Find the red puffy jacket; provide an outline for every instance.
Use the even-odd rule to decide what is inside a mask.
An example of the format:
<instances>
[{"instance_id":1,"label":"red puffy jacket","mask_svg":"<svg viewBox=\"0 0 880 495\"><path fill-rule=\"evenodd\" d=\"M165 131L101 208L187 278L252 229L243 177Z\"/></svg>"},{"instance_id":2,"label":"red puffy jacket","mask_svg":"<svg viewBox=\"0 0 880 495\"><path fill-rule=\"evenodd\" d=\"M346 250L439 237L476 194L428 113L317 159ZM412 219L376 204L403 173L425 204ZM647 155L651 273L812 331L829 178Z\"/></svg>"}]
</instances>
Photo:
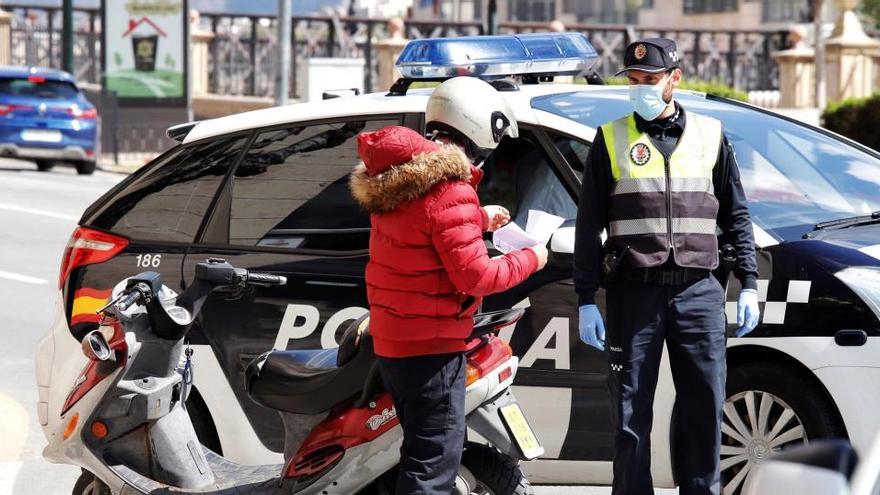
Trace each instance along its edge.
<instances>
[{"instance_id":1,"label":"red puffy jacket","mask_svg":"<svg viewBox=\"0 0 880 495\"><path fill-rule=\"evenodd\" d=\"M355 198L371 215L370 260L366 269L367 294L370 307L370 326L376 354L386 357L403 357L463 351L466 347L464 340L472 330L472 318L485 295L503 291L524 281L538 268L538 256L527 248L490 260L482 236L488 223L475 191L476 171L462 152L452 145L439 146L407 128L392 126L358 136L360 155L363 161L352 174L350 186Z\"/></svg>"}]
</instances>

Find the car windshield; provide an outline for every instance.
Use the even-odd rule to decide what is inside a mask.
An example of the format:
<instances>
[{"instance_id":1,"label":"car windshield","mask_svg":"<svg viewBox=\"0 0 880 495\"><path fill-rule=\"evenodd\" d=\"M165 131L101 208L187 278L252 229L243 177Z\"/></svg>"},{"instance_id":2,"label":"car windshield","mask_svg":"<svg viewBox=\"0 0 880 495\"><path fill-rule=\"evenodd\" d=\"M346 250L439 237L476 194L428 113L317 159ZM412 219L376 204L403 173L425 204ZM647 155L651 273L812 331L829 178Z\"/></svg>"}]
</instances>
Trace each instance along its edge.
<instances>
[{"instance_id":1,"label":"car windshield","mask_svg":"<svg viewBox=\"0 0 880 495\"><path fill-rule=\"evenodd\" d=\"M52 80L30 80L27 78L0 78L0 95L41 98L50 99L70 99L76 97L78 93L77 87L68 82Z\"/></svg>"},{"instance_id":2,"label":"car windshield","mask_svg":"<svg viewBox=\"0 0 880 495\"><path fill-rule=\"evenodd\" d=\"M676 97L687 109L720 119L735 150L753 220L764 229L771 230L784 239L796 238L811 230L816 223L841 218L867 214L880 209L880 158L826 134L799 124L743 106L706 98L698 94L680 92ZM590 90L537 97L532 100L532 107L565 117L594 128L631 111L626 88L608 88L601 91Z\"/></svg>"}]
</instances>

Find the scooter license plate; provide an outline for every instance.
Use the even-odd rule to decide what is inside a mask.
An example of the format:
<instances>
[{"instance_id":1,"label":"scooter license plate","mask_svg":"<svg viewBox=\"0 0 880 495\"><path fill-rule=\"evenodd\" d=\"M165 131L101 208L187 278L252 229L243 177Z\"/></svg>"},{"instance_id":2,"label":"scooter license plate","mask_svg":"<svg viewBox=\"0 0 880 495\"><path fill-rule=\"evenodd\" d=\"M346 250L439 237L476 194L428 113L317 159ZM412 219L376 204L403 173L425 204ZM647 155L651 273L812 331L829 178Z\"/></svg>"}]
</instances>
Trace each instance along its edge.
<instances>
[{"instance_id":1,"label":"scooter license plate","mask_svg":"<svg viewBox=\"0 0 880 495\"><path fill-rule=\"evenodd\" d=\"M499 409L502 419L512 435L523 454L525 458L532 459L536 458L544 454L544 449L540 444L520 407L517 403L512 403L504 406Z\"/></svg>"}]
</instances>

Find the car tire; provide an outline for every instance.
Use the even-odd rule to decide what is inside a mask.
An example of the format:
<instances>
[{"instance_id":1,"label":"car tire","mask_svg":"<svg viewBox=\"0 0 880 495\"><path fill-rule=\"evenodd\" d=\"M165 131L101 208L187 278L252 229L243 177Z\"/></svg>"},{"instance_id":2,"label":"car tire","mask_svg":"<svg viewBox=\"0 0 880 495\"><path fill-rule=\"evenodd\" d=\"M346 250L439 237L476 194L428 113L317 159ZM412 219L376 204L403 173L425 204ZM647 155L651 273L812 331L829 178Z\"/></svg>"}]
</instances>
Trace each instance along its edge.
<instances>
[{"instance_id":1,"label":"car tire","mask_svg":"<svg viewBox=\"0 0 880 495\"><path fill-rule=\"evenodd\" d=\"M764 461L771 454L785 448L822 438L846 438L846 432L835 406L818 386L802 373L782 364L766 362L754 362L735 366L728 370L727 385L727 396L722 417L721 478L726 493L739 494L754 467Z\"/></svg>"},{"instance_id":2,"label":"car tire","mask_svg":"<svg viewBox=\"0 0 880 495\"><path fill-rule=\"evenodd\" d=\"M90 161L81 161L75 163L76 170L79 175L91 175L95 171L96 167L96 162Z\"/></svg>"},{"instance_id":3,"label":"car tire","mask_svg":"<svg viewBox=\"0 0 880 495\"><path fill-rule=\"evenodd\" d=\"M461 464L469 470L476 482L476 489L472 488L470 493L490 493L494 495L531 495L535 492L521 471L516 461L489 446L469 442L462 456Z\"/></svg>"},{"instance_id":4,"label":"car tire","mask_svg":"<svg viewBox=\"0 0 880 495\"><path fill-rule=\"evenodd\" d=\"M35 162L37 167L38 171L45 172L49 171L53 168L54 164L54 162L46 160L40 160Z\"/></svg>"},{"instance_id":5,"label":"car tire","mask_svg":"<svg viewBox=\"0 0 880 495\"><path fill-rule=\"evenodd\" d=\"M82 472L75 484L72 491L72 495L110 495L111 491L107 485L97 478L90 472L86 470L82 470Z\"/></svg>"}]
</instances>

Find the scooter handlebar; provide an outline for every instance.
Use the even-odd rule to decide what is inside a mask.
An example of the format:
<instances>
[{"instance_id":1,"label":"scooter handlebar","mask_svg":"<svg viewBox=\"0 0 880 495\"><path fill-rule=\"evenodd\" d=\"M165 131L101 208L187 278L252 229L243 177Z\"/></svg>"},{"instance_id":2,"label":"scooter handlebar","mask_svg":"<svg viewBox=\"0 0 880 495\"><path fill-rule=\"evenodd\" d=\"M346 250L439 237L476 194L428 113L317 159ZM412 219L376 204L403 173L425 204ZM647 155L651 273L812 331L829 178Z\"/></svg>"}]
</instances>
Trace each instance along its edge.
<instances>
[{"instance_id":1,"label":"scooter handlebar","mask_svg":"<svg viewBox=\"0 0 880 495\"><path fill-rule=\"evenodd\" d=\"M134 288L117 303L117 307L118 307L123 311L127 310L127 309L141 298L143 294L139 289Z\"/></svg>"},{"instance_id":2,"label":"scooter handlebar","mask_svg":"<svg viewBox=\"0 0 880 495\"><path fill-rule=\"evenodd\" d=\"M283 276L266 273L248 272L245 282L252 285L277 286L285 285L287 281L287 278Z\"/></svg>"}]
</instances>

